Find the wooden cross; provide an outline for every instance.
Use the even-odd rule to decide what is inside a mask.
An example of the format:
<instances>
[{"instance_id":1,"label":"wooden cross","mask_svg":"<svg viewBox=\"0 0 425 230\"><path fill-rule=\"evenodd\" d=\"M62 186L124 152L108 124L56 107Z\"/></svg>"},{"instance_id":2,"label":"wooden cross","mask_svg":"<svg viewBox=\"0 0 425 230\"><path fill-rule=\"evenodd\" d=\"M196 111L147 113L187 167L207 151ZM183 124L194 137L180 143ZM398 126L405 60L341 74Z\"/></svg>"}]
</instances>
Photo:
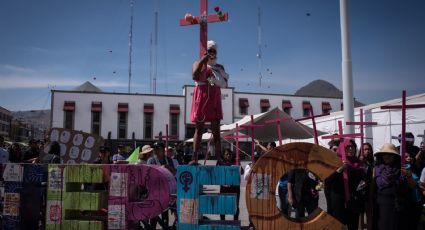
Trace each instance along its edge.
<instances>
[{"instance_id":1,"label":"wooden cross","mask_svg":"<svg viewBox=\"0 0 425 230\"><path fill-rule=\"evenodd\" d=\"M228 13L222 13L218 7L215 7L216 14L208 15L208 0L200 0L200 16L193 16L190 14L186 14L184 18L180 19L180 26L185 26L199 24L200 26L200 57L201 57L206 53L207 49L207 28L208 23L220 22L229 20L228 19Z\"/></svg>"},{"instance_id":2,"label":"wooden cross","mask_svg":"<svg viewBox=\"0 0 425 230\"><path fill-rule=\"evenodd\" d=\"M249 136L247 135L238 135L239 130L239 126L237 122L236 124L236 135L230 136L226 136L223 138L228 139L235 139L236 143L236 153L235 151L236 157L236 165L239 165L239 139L242 138L249 138Z\"/></svg>"},{"instance_id":3,"label":"wooden cross","mask_svg":"<svg viewBox=\"0 0 425 230\"><path fill-rule=\"evenodd\" d=\"M161 131L158 136L155 136L156 139L157 137L159 141L162 141L163 137L165 140L165 151L169 150L168 149L168 140L175 139L179 137L175 135L168 135L169 134L168 129L168 124L166 124L166 135L164 136L163 136Z\"/></svg>"},{"instance_id":4,"label":"wooden cross","mask_svg":"<svg viewBox=\"0 0 425 230\"><path fill-rule=\"evenodd\" d=\"M281 129L280 125L282 121L293 120L293 118L292 117L288 118L281 118L280 115L278 108L276 111L276 119L266 120L265 123L267 124L276 123L278 131L279 145L282 145L282 138Z\"/></svg>"},{"instance_id":5,"label":"wooden cross","mask_svg":"<svg viewBox=\"0 0 425 230\"><path fill-rule=\"evenodd\" d=\"M313 108L310 104L310 117L307 117L294 120L297 122L305 120L311 119L312 121L314 136L314 141L317 146L318 144L318 137L316 125L315 118L319 117L328 116L329 114L330 113L325 113L320 115L314 116Z\"/></svg>"},{"instance_id":6,"label":"wooden cross","mask_svg":"<svg viewBox=\"0 0 425 230\"><path fill-rule=\"evenodd\" d=\"M350 134L343 134L342 120L338 120L338 128L339 134L337 135L322 136L322 139L329 139L340 138L340 143L338 147L338 151L340 154L343 161L344 163L347 159L345 150L345 146L348 144L349 140L348 138L352 138L361 137L362 134L358 133ZM346 170L344 170L343 174L344 184L345 198L345 202L347 203L350 197L348 181L348 175Z\"/></svg>"},{"instance_id":7,"label":"wooden cross","mask_svg":"<svg viewBox=\"0 0 425 230\"><path fill-rule=\"evenodd\" d=\"M255 163L254 153L255 151L255 129L257 128L261 128L265 126L263 125L256 125L254 124L254 120L253 115L250 116L251 120L251 124L247 125L241 125L241 128L246 129L250 129L251 131L251 136L252 146L251 151L252 149L251 155L251 159L252 163Z\"/></svg>"},{"instance_id":8,"label":"wooden cross","mask_svg":"<svg viewBox=\"0 0 425 230\"><path fill-rule=\"evenodd\" d=\"M360 155L363 159L364 155L363 147L364 141L364 126L368 126L377 125L377 122L364 122L363 119L363 109L360 109L360 122L346 122L346 125L359 125L361 137L360 136L361 141L360 148Z\"/></svg>"},{"instance_id":9,"label":"wooden cross","mask_svg":"<svg viewBox=\"0 0 425 230\"><path fill-rule=\"evenodd\" d=\"M401 109L402 111L402 123L401 138L400 142L401 146L400 147L401 163L401 167L404 167L405 163L406 140L405 134L406 130L406 109L413 108L425 108L425 104L418 104L406 105L406 90L402 90L402 105L393 105L381 106L381 109Z\"/></svg>"}]
</instances>

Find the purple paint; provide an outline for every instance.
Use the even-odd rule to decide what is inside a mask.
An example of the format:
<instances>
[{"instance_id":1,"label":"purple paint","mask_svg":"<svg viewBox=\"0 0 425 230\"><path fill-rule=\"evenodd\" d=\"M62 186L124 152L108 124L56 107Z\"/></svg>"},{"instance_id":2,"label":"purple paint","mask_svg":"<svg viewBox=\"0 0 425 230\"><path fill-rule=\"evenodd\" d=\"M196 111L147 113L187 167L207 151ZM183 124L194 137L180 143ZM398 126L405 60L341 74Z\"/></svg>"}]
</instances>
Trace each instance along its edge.
<instances>
[{"instance_id":1,"label":"purple paint","mask_svg":"<svg viewBox=\"0 0 425 230\"><path fill-rule=\"evenodd\" d=\"M160 166L150 165L111 165L109 172L109 185L108 218L108 228L113 229L126 229L129 221L146 220L157 216L167 209L172 201L171 194L175 194L176 190L176 182L173 175L166 169Z\"/></svg>"}]
</instances>

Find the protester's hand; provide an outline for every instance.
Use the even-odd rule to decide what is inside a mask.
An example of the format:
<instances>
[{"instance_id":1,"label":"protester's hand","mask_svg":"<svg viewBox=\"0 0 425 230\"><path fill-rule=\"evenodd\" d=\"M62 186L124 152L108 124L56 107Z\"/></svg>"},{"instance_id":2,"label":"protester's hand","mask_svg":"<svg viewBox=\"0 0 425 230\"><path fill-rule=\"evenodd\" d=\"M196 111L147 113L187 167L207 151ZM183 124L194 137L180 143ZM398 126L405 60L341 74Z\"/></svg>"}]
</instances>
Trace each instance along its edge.
<instances>
[{"instance_id":1,"label":"protester's hand","mask_svg":"<svg viewBox=\"0 0 425 230\"><path fill-rule=\"evenodd\" d=\"M293 200L292 196L288 196L288 204L292 206L293 206L294 201Z\"/></svg>"},{"instance_id":2,"label":"protester's hand","mask_svg":"<svg viewBox=\"0 0 425 230\"><path fill-rule=\"evenodd\" d=\"M34 163L39 163L40 162L39 158L36 158L32 159L31 163L36 164Z\"/></svg>"},{"instance_id":3,"label":"protester's hand","mask_svg":"<svg viewBox=\"0 0 425 230\"><path fill-rule=\"evenodd\" d=\"M347 169L348 165L348 162L347 161L343 161L343 165L335 171L339 172L337 173L340 173L346 169Z\"/></svg>"},{"instance_id":4,"label":"protester's hand","mask_svg":"<svg viewBox=\"0 0 425 230\"><path fill-rule=\"evenodd\" d=\"M412 177L412 173L410 169L406 169L406 167L402 167L401 169L401 173L404 177L405 176L409 178Z\"/></svg>"},{"instance_id":5,"label":"protester's hand","mask_svg":"<svg viewBox=\"0 0 425 230\"><path fill-rule=\"evenodd\" d=\"M416 154L416 159L417 161L422 159L423 157L423 153L424 155L425 151L419 151L417 155Z\"/></svg>"},{"instance_id":6,"label":"protester's hand","mask_svg":"<svg viewBox=\"0 0 425 230\"><path fill-rule=\"evenodd\" d=\"M206 53L201 57L200 61L201 63L205 63L211 58L209 54L207 53Z\"/></svg>"}]
</instances>

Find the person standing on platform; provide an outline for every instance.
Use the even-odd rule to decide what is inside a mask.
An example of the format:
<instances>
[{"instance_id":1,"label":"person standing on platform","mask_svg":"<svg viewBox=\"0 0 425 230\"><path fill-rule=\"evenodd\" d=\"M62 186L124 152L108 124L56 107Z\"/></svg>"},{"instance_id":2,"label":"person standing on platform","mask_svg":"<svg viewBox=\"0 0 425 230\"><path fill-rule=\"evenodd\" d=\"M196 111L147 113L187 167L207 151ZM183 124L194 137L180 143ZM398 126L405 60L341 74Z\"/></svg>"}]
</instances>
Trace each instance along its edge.
<instances>
[{"instance_id":1,"label":"person standing on platform","mask_svg":"<svg viewBox=\"0 0 425 230\"><path fill-rule=\"evenodd\" d=\"M217 161L221 162L221 159L220 121L223 117L221 98L221 88L226 88L229 77L225 71L223 66L217 63L217 43L213 41L207 41L207 52L202 56L200 60L195 61L192 67L192 78L195 82L195 88L193 93L190 120L196 124L195 131L193 138L193 157L195 161L197 161L205 122L210 122L214 141L214 146L216 151Z\"/></svg>"}]
</instances>

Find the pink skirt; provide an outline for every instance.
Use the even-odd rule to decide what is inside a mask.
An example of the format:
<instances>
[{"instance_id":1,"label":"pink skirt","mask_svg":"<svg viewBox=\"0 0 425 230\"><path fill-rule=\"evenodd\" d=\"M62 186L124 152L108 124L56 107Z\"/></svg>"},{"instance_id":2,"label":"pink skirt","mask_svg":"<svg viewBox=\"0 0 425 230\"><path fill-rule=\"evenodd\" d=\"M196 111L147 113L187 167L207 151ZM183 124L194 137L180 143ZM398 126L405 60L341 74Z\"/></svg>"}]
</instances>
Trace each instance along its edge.
<instances>
[{"instance_id":1,"label":"pink skirt","mask_svg":"<svg viewBox=\"0 0 425 230\"><path fill-rule=\"evenodd\" d=\"M219 87L212 86L208 85L202 85L200 86L196 86L193 93L192 102L192 107L190 115L190 118L193 123L200 122L210 122L216 120L221 120L223 117L222 107L221 100L221 91Z\"/></svg>"}]
</instances>

